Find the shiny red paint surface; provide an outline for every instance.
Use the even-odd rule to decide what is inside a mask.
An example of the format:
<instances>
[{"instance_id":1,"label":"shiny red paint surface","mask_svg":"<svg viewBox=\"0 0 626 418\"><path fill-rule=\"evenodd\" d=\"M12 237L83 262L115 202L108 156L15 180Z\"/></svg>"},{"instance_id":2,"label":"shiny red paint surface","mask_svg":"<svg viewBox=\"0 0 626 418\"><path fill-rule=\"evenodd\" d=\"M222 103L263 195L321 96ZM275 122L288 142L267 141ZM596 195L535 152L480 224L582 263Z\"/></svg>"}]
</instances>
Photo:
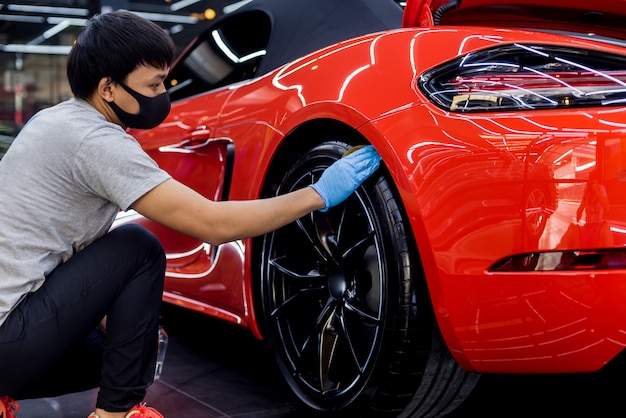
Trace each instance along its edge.
<instances>
[{"instance_id":1,"label":"shiny red paint surface","mask_svg":"<svg viewBox=\"0 0 626 418\"><path fill-rule=\"evenodd\" d=\"M618 107L469 114L449 113L435 106L416 86L416 79L427 69L461 55L500 44L519 42L572 45L625 55L623 48L560 36L505 29L444 28L406 29L370 35L341 43L293 62L253 82L174 103L169 117L160 127L146 132L133 132L144 148L176 177L208 197L221 197L229 143L235 148L230 199L259 198L268 171L280 146L297 130L318 119L333 119L361 133L379 152L398 189L411 224L435 310L445 341L463 368L483 372L559 372L596 370L616 356L626 344L626 269L607 270L496 272L490 268L502 258L528 253L580 248L585 216L576 219L593 164L603 168L600 177L609 197L610 209L605 212L608 232L585 241L584 247L623 247L626 242L626 108ZM253 275L253 240L246 240L214 248L151 224L169 252L165 300L246 326L261 338L254 312ZM549 197L547 218L542 225L533 224L532 198L537 190ZM571 226L578 234L567 233Z\"/></svg>"},{"instance_id":2,"label":"shiny red paint surface","mask_svg":"<svg viewBox=\"0 0 626 418\"><path fill-rule=\"evenodd\" d=\"M594 33L623 39L626 35L626 28L623 23L624 4L623 0L605 0L593 2L587 0L551 1L535 0L511 0L504 2L497 0L408 0L403 17L403 27L425 27L437 25L460 25L482 27L508 27L530 29L570 30L585 33Z\"/></svg>"},{"instance_id":3,"label":"shiny red paint surface","mask_svg":"<svg viewBox=\"0 0 626 418\"><path fill-rule=\"evenodd\" d=\"M568 229L576 223L576 213L581 202L585 181L571 172L571 161L563 161L563 155L594 163L597 155L606 155L605 185L613 198L608 216L611 243L592 241L591 245L623 247L626 241L623 226L624 212L623 155L626 138L622 121L626 120L626 110L622 108L590 117L586 110L566 118L556 112L548 112L530 119L512 116L454 118L426 108L415 108L413 120L424 122L404 130L393 117L385 121L395 138L406 137L406 141L398 141L397 154L406 157L404 165L415 169L405 174L414 180L409 190L404 190L406 201L416 199L406 208L414 215L414 228L440 324L449 345L466 367L485 372L581 371L599 368L624 348L626 318L623 308L625 289L624 271L607 271L504 273L489 273L488 268L497 260L512 254L580 247L580 240L568 240ZM558 199L556 207L540 234L534 236L524 224L524 189L538 186L556 188ZM505 148L519 150L517 157L536 153L554 172L555 177L530 181ZM488 137L492 143L502 145L502 150L479 151L473 138ZM415 135L415 131L422 132L419 145L411 144L408 138ZM503 132L517 132L510 135L493 135L495 127ZM579 129L561 129L547 130L559 126L577 126Z\"/></svg>"}]
</instances>

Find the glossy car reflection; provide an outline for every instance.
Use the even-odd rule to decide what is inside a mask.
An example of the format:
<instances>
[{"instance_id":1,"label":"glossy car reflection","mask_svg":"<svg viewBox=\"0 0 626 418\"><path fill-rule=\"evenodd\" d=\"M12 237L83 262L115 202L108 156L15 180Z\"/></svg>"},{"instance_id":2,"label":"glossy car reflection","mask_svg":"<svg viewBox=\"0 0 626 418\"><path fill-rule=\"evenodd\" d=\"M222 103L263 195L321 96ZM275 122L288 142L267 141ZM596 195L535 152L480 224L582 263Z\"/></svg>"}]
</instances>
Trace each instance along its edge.
<instances>
[{"instance_id":1,"label":"glossy car reflection","mask_svg":"<svg viewBox=\"0 0 626 418\"><path fill-rule=\"evenodd\" d=\"M132 132L151 156L172 175L212 199L247 199L272 196L310 184L351 145L372 143L383 157L383 167L343 204L324 213L316 212L271 234L214 247L159 226L133 213L122 213L118 222L141 222L158 234L168 253L165 301L236 323L272 345L279 368L292 391L312 410L349 416L443 417L468 396L482 373L547 373L596 371L620 353L626 343L626 249L626 157L626 52L623 1L514 0L502 5L496 0L409 0L404 12L392 1L292 2L256 0L215 22L180 56L167 81L173 104L169 118L154 130Z\"/></svg>"}]
</instances>

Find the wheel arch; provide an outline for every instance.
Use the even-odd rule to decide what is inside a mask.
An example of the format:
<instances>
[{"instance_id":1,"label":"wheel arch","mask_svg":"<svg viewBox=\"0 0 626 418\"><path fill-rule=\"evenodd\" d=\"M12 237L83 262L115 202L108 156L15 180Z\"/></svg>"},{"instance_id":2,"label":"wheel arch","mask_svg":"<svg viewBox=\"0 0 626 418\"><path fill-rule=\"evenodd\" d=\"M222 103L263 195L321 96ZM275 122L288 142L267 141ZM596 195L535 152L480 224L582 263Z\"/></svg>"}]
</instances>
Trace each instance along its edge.
<instances>
[{"instance_id":1,"label":"wheel arch","mask_svg":"<svg viewBox=\"0 0 626 418\"><path fill-rule=\"evenodd\" d=\"M289 167L290 161L295 161L310 148L328 139L342 140L352 145L371 144L377 147L382 154L392 159L381 165L390 184L400 198L401 212L408 214L407 204L412 207L412 213L420 210L414 195L412 195L406 177L396 177L403 171L398 167L399 161L393 161L393 154L377 135L376 129L370 124L364 124L358 129L341 120L329 118L318 118L307 121L288 132L274 154L271 164L267 171L260 194L261 198L273 195L284 173ZM468 364L466 358L459 349L455 331L441 314L446 309L445 301L441 300L438 279L436 272L435 263L421 218L406 216L412 226L410 232L414 256L419 262L419 286L423 286L428 298L429 307L433 311L440 331L446 344L451 350L456 358L466 368ZM262 237L252 239L250 261L250 292L247 298L251 307L250 313L253 317L253 332L260 338L265 339L265 326L263 319L260 297L258 270L254 267L260 264L260 250ZM385 164L396 165L397 170ZM400 187L395 182L401 182ZM428 277L427 272L433 273Z\"/></svg>"},{"instance_id":2,"label":"wheel arch","mask_svg":"<svg viewBox=\"0 0 626 418\"><path fill-rule=\"evenodd\" d=\"M289 167L289 162L296 160L309 149L318 144L329 139L340 140L352 145L370 144L368 138L355 128L341 121L334 119L317 119L308 121L287 134L276 151L266 175L260 195L261 198L272 196L276 190L281 179L285 172ZM251 299L252 313L255 318L254 322L261 337L265 339L265 325L263 321L262 308L260 298L260 280L258 276L258 270L253 267L251 271ZM427 296L430 309L434 309L433 304L426 280L424 268L421 262L421 255L417 247L418 243L410 228L405 232L411 235L410 241L412 246L409 250L420 263L418 277L419 281L418 285L422 287ZM262 236L252 239L251 266L259 266ZM392 175L383 163L380 168L384 171L384 175L389 181L389 186L395 188L396 195L401 195L394 184ZM407 214L401 200L399 210Z\"/></svg>"}]
</instances>

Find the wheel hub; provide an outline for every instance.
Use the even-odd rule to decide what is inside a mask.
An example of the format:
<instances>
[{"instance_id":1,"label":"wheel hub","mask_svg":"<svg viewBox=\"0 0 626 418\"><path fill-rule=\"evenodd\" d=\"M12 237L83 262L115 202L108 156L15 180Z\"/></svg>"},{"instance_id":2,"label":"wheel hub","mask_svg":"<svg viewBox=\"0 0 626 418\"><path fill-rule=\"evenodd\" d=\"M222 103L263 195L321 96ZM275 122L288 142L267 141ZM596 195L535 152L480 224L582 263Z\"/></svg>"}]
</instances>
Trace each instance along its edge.
<instances>
[{"instance_id":1,"label":"wheel hub","mask_svg":"<svg viewBox=\"0 0 626 418\"><path fill-rule=\"evenodd\" d=\"M330 272L328 279L328 289L330 294L333 299L338 300L345 298L350 298L354 293L348 283L346 277L344 273L341 269L337 268Z\"/></svg>"}]
</instances>

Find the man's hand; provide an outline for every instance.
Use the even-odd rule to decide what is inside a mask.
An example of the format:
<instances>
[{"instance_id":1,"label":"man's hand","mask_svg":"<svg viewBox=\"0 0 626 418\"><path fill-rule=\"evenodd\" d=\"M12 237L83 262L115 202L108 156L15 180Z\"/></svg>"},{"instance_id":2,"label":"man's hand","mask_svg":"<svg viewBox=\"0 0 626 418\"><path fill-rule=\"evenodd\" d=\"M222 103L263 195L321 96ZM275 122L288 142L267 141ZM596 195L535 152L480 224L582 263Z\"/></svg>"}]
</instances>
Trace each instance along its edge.
<instances>
[{"instance_id":1,"label":"man's hand","mask_svg":"<svg viewBox=\"0 0 626 418\"><path fill-rule=\"evenodd\" d=\"M325 204L325 208L320 210L324 213L331 207L338 205L351 195L368 177L376 171L380 164L381 158L373 146L369 145L352 152L346 153L344 157L338 160L326 169L319 180L310 186L319 193Z\"/></svg>"},{"instance_id":2,"label":"man's hand","mask_svg":"<svg viewBox=\"0 0 626 418\"><path fill-rule=\"evenodd\" d=\"M97 328L102 334L105 334L106 332L106 325L107 317L105 316L98 325Z\"/></svg>"}]
</instances>

